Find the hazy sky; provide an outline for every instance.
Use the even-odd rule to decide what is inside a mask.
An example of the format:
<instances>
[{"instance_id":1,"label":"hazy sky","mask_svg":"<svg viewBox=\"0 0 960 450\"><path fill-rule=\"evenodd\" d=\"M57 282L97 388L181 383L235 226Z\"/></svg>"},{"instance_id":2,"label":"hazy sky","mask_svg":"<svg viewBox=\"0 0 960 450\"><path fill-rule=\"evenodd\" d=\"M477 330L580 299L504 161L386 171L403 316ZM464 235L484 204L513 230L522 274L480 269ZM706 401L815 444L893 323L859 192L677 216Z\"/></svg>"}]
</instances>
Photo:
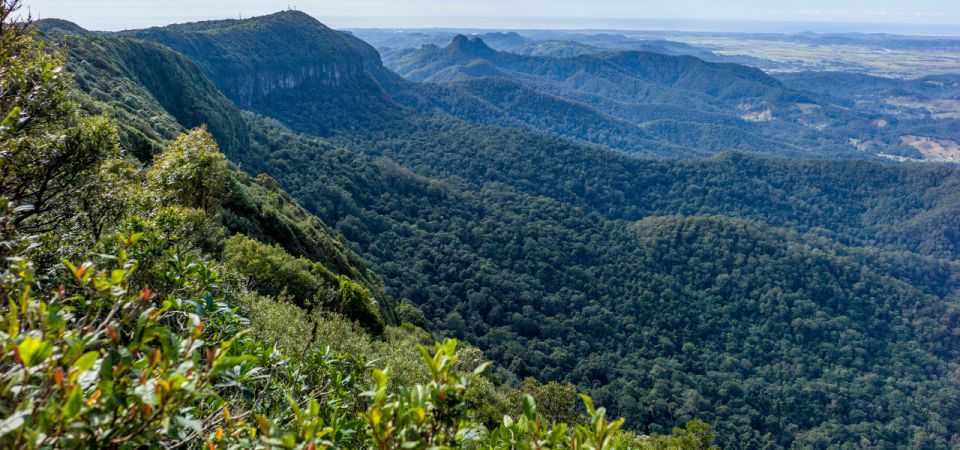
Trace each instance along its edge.
<instances>
[{"instance_id":1,"label":"hazy sky","mask_svg":"<svg viewBox=\"0 0 960 450\"><path fill-rule=\"evenodd\" d=\"M34 15L41 18L57 17L74 21L89 29L112 30L208 19L247 17L294 7L310 14L333 27L450 27L473 28L591 28L628 27L632 22L639 28L654 26L649 19L671 19L676 26L706 27L704 20L732 21L808 22L828 31L844 31L844 23L872 24L855 31L888 31L881 24L905 24L904 28L922 32L924 25L949 25L938 30L960 29L960 0L657 0L410 0L57 0L25 0Z\"/></svg>"}]
</instances>

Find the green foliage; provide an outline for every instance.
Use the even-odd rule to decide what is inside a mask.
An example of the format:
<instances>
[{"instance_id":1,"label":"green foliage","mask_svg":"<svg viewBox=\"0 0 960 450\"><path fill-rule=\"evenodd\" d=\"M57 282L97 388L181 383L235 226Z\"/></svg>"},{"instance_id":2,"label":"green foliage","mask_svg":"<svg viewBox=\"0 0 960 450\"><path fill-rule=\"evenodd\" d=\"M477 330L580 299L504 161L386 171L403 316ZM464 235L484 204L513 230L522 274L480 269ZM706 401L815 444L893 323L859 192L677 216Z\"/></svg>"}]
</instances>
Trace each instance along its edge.
<instances>
[{"instance_id":1,"label":"green foliage","mask_svg":"<svg viewBox=\"0 0 960 450\"><path fill-rule=\"evenodd\" d=\"M672 434L673 438L668 447L672 446L675 448L705 450L719 450L719 447L714 444L715 434L710 430L710 426L701 420L694 420L686 423L684 428L675 427Z\"/></svg>"},{"instance_id":2,"label":"green foliage","mask_svg":"<svg viewBox=\"0 0 960 450\"><path fill-rule=\"evenodd\" d=\"M453 371L456 361L456 341L452 340L442 344L437 344L433 356L424 348L420 349L430 371L431 381L425 386L419 386L409 390L402 388L396 393L388 393L387 374L377 369L373 374L375 389L369 392L372 403L365 417L371 429L371 436L376 448L385 449L447 447L455 446L462 437L460 430L467 421L467 412L463 398L468 380Z\"/></svg>"},{"instance_id":3,"label":"green foliage","mask_svg":"<svg viewBox=\"0 0 960 450\"><path fill-rule=\"evenodd\" d=\"M615 435L613 438L617 445L621 445L642 450L719 450L720 448L715 442L716 437L709 425L698 419L687 422L683 427L674 427L670 435L662 436L639 436L623 433Z\"/></svg>"},{"instance_id":4,"label":"green foliage","mask_svg":"<svg viewBox=\"0 0 960 450\"><path fill-rule=\"evenodd\" d=\"M367 290L361 285L342 275L338 277L339 290L336 299L335 311L356 320L365 328L375 335L381 334L384 330L385 325L384 321L377 311L376 307L373 303L373 298Z\"/></svg>"},{"instance_id":5,"label":"green foliage","mask_svg":"<svg viewBox=\"0 0 960 450\"><path fill-rule=\"evenodd\" d=\"M386 324L378 311L371 294L363 286L343 275L336 276L319 263L315 263L304 258L295 258L279 247L262 244L240 235L236 235L226 241L223 257L226 265L246 277L250 282L249 287L263 294L277 297L288 296L299 306L309 309L318 306L352 319L375 335L383 334Z\"/></svg>"},{"instance_id":6,"label":"green foliage","mask_svg":"<svg viewBox=\"0 0 960 450\"><path fill-rule=\"evenodd\" d=\"M545 384L541 384L533 378L525 378L518 389L511 391L507 398L508 405L522 405L522 396L529 396L535 401L538 406L539 415L546 421L552 423L565 423L574 424L580 422L582 418L579 409L580 398L576 388L570 384L561 384L554 381Z\"/></svg>"},{"instance_id":7,"label":"green foliage","mask_svg":"<svg viewBox=\"0 0 960 450\"><path fill-rule=\"evenodd\" d=\"M189 207L208 210L218 206L227 192L228 163L211 135L201 127L179 137L173 141L165 152L156 156L147 177L152 187L167 195L161 201L167 203L173 202Z\"/></svg>"},{"instance_id":8,"label":"green foliage","mask_svg":"<svg viewBox=\"0 0 960 450\"><path fill-rule=\"evenodd\" d=\"M336 353L365 355L368 360L390 367L394 386L407 386L426 381L428 375L416 346L432 343L434 338L421 332L410 332L402 328L388 327L383 335L375 337L356 325L355 321L337 314L320 310L309 312L282 298L273 298L249 293L242 296L238 301L240 313L249 320L250 333L254 339L274 346L289 354L300 352L309 345L318 348L330 347Z\"/></svg>"},{"instance_id":9,"label":"green foliage","mask_svg":"<svg viewBox=\"0 0 960 450\"><path fill-rule=\"evenodd\" d=\"M466 399L471 386L488 365L480 365L470 373L459 373L455 371L458 361L456 339L435 344L433 353L421 346L420 350L430 372L430 382L392 392L388 389L388 372L377 370L373 372L374 388L365 394L373 400L364 416L370 428L371 448L385 449L472 448L494 450L519 449L588 449L592 450L642 448L635 443L641 442L639 437L617 433L624 420L608 421L605 408L595 408L590 397L581 395L588 417L584 424L574 426L546 421L539 411L535 399L529 395L522 397L521 412L515 418L505 414L497 427L488 431L484 426L472 423ZM677 444L673 448L713 448L694 446L701 443L712 444L710 432L698 421L690 431L679 430L677 438L648 438L648 442L668 442Z\"/></svg>"},{"instance_id":10,"label":"green foliage","mask_svg":"<svg viewBox=\"0 0 960 450\"><path fill-rule=\"evenodd\" d=\"M393 300L384 293L382 282L363 260L350 250L342 240L336 237L336 232L327 226L315 216L309 213L287 194L274 186L275 182L268 176L264 175L255 179L234 168L230 172L228 197L224 200L220 214L225 227L231 232L243 234L260 242L277 244L292 255L318 262L334 273L346 275L371 292L387 323L396 323Z\"/></svg>"},{"instance_id":11,"label":"green foliage","mask_svg":"<svg viewBox=\"0 0 960 450\"><path fill-rule=\"evenodd\" d=\"M180 297L155 297L149 289L138 290L129 284L129 277L136 269L136 262L128 259L125 249L120 249L105 268L89 262L77 266L68 264L73 283L41 298L35 297L36 269L28 258L9 259L2 276L0 291L7 303L1 346L4 355L2 401L5 419L0 440L12 448L23 448L130 445L138 445L189 436L198 427L185 409L207 396L211 379L225 359L202 338L216 339L217 333L203 334L204 321L216 318L204 318L185 307L200 300L213 285L201 282L179 292ZM133 246L139 237L131 236L124 239Z\"/></svg>"},{"instance_id":12,"label":"green foliage","mask_svg":"<svg viewBox=\"0 0 960 450\"><path fill-rule=\"evenodd\" d=\"M21 207L11 220L24 230L49 231L70 216L78 207L73 191L84 189L95 173L100 160L119 154L114 128L104 119L81 117L66 96L67 77L63 72L61 57L47 53L33 38L25 24L9 23L0 33L0 63L3 67L0 82L4 87L0 96L0 114L3 118L0 127L0 199Z\"/></svg>"},{"instance_id":13,"label":"green foliage","mask_svg":"<svg viewBox=\"0 0 960 450\"><path fill-rule=\"evenodd\" d=\"M320 438L296 407L284 399L294 395L309 403L314 414L322 411L316 400L321 393L327 401L321 407L330 426L360 406L337 406L337 398L356 399L364 363L346 356L314 351L299 357L295 366L269 348L238 334L245 322L215 296L220 290L220 280L199 261L184 265L171 260L160 276L176 287L167 294L139 286L132 275L138 268L137 261L128 259L128 252L141 244L141 235L123 237L124 244L103 268L91 262L68 266L71 283L42 298L36 297L38 279L32 261L19 256L9 258L3 272L0 292L9 306L4 308L0 348L5 356L2 364L3 386L1 393L4 419L0 441L8 448L140 446L160 443L196 445L209 437L236 440L239 446L251 441L236 436L256 436L256 429L246 426L246 417L272 414L284 428L261 427L263 435L251 444L269 444L292 433L303 439ZM349 442L353 434L333 427L333 438Z\"/></svg>"},{"instance_id":14,"label":"green foliage","mask_svg":"<svg viewBox=\"0 0 960 450\"><path fill-rule=\"evenodd\" d=\"M79 226L85 229L92 242L98 242L112 226L128 215L133 206L129 199L143 197L142 186L139 182L141 174L138 166L126 159L110 158L101 162L92 176L87 188L98 191L100 195L93 197L81 196L78 200L79 204L76 217Z\"/></svg>"},{"instance_id":15,"label":"green foliage","mask_svg":"<svg viewBox=\"0 0 960 450\"><path fill-rule=\"evenodd\" d=\"M364 447L390 449L470 446L481 442L488 448L541 448L548 441L551 448L621 448L612 437L623 420L609 423L602 408L594 410L590 398L584 397L592 425L577 427L572 433L561 423L544 436L532 396L523 399L523 417L516 421L505 417L503 427L488 433L483 426L473 423L464 396L472 379L484 371L486 363L476 367L470 375L457 372L457 341L436 344L434 354L419 348L429 374L428 383L389 389L385 371L373 370L374 389L367 391L369 406L360 394L366 366L359 357L316 349L315 335L292 358L238 330L247 323L224 302L222 280L199 259L184 265L171 258L161 276L176 288L167 293L137 285L138 262L127 256L148 239L143 234L120 237L123 244L102 266L94 263L66 264L68 285L40 298L34 262L20 256L9 257L0 278L0 292L9 305L1 309L0 351L7 356L0 365L3 382L0 397L4 418L0 424L0 444L10 448L74 447L79 446L205 445L212 448L295 448ZM3 245L19 254L17 240Z\"/></svg>"},{"instance_id":16,"label":"green foliage","mask_svg":"<svg viewBox=\"0 0 960 450\"><path fill-rule=\"evenodd\" d=\"M398 318L401 323L407 323L421 328L425 330L430 329L429 323L422 311L421 311L415 306L409 303L404 302L398 306L397 311Z\"/></svg>"},{"instance_id":17,"label":"green foliage","mask_svg":"<svg viewBox=\"0 0 960 450\"><path fill-rule=\"evenodd\" d=\"M296 258L290 255L278 246L270 246L262 244L241 235L235 235L226 241L223 256L225 265L249 278L251 288L263 294L272 296L289 295L298 304L303 307L309 307L316 299L317 295L322 294L321 288L336 286L335 279L322 265L316 264L302 257Z\"/></svg>"},{"instance_id":18,"label":"green foliage","mask_svg":"<svg viewBox=\"0 0 960 450\"><path fill-rule=\"evenodd\" d=\"M488 377L475 380L469 387L465 395L465 400L472 412L472 419L492 429L501 423L503 415L519 416L524 413L522 408L529 396L538 406L539 419L548 424L566 423L570 425L582 424L586 419L580 410L581 399L574 385L552 382L543 384L532 378L527 378L518 386L493 384ZM463 366L463 370L469 370L480 365Z\"/></svg>"}]
</instances>

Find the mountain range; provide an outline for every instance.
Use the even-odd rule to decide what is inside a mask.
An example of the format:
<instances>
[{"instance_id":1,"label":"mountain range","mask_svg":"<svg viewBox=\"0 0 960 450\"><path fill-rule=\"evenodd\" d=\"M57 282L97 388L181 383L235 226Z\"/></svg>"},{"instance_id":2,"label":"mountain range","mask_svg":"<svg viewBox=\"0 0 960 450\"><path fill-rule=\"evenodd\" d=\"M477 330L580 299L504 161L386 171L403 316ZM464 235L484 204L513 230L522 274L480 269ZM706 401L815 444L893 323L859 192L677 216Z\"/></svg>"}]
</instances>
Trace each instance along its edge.
<instances>
[{"instance_id":1,"label":"mountain range","mask_svg":"<svg viewBox=\"0 0 960 450\"><path fill-rule=\"evenodd\" d=\"M693 56L636 51L510 52L492 49L481 37L455 36L449 44L395 53L384 63L378 51L352 34L331 29L303 13L288 11L258 18L204 22L114 33L93 33L62 21L42 21L36 26L52 45L65 51L81 108L117 122L123 148L144 161L182 130L205 124L238 170L231 196L270 199L268 207L235 198L232 231L263 234L262 239L352 276L373 292L388 324L403 321L396 308L416 307L433 333L465 339L502 367L494 376L508 385L527 377L573 383L643 432L661 433L696 416L713 425L729 448L858 446L865 442L878 448L947 446L960 430L960 360L957 329L960 324L960 169L946 164L890 161L894 158L936 159L902 140L911 135L945 143L960 139L954 118L881 107L879 98L893 92L932 97L945 92L930 86L950 79L897 80L829 74L771 75L744 65L705 61ZM264 174L283 191L261 192L251 177ZM824 87L816 79L847 80ZM497 36L503 49L514 36ZM310 223L305 234L290 223Z\"/></svg>"}]
</instances>

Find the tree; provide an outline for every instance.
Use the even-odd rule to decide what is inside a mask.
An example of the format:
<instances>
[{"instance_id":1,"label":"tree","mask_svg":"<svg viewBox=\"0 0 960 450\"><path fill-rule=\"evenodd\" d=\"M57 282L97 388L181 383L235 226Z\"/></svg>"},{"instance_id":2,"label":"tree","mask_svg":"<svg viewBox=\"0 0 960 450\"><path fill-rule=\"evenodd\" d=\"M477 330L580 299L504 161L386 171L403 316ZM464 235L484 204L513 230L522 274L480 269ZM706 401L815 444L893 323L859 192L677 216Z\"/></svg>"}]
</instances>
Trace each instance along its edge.
<instances>
[{"instance_id":1,"label":"tree","mask_svg":"<svg viewBox=\"0 0 960 450\"><path fill-rule=\"evenodd\" d=\"M10 219L21 231L49 231L71 216L71 211L77 210L75 193L86 187L86 181L96 172L98 163L108 157L120 154L116 130L105 119L80 116L75 105L68 101L68 80L63 71L63 62L60 55L48 53L35 38L29 26L29 20L16 15L21 5L20 0L0 0L0 79L0 113L2 117L0 134L0 198L17 206L16 215Z\"/></svg>"},{"instance_id":2,"label":"tree","mask_svg":"<svg viewBox=\"0 0 960 450\"><path fill-rule=\"evenodd\" d=\"M338 312L357 321L372 334L377 335L382 334L385 328L385 322L376 309L373 298L369 291L361 285L345 276L338 276L339 284L339 292L337 298L337 304Z\"/></svg>"},{"instance_id":3,"label":"tree","mask_svg":"<svg viewBox=\"0 0 960 450\"><path fill-rule=\"evenodd\" d=\"M421 310L408 302L402 302L397 308L397 315L401 323L408 323L426 330L430 330L429 322L426 318Z\"/></svg>"},{"instance_id":4,"label":"tree","mask_svg":"<svg viewBox=\"0 0 960 450\"><path fill-rule=\"evenodd\" d=\"M215 140L203 126L178 137L165 152L155 157L153 166L148 173L148 181L166 195L161 200L166 203L175 202L185 206L209 210L219 205L227 193L228 162L220 151Z\"/></svg>"},{"instance_id":5,"label":"tree","mask_svg":"<svg viewBox=\"0 0 960 450\"><path fill-rule=\"evenodd\" d=\"M304 307L314 300L318 292L325 287L333 287L328 281L313 274L315 264L305 258L295 258L276 245L271 246L259 243L242 235L235 235L226 241L223 254L224 262L232 269L248 278L250 287L265 295L275 296L288 295L299 306Z\"/></svg>"},{"instance_id":6,"label":"tree","mask_svg":"<svg viewBox=\"0 0 960 450\"><path fill-rule=\"evenodd\" d=\"M716 450L720 448L714 442L716 437L715 433L711 430L710 426L701 420L693 420L686 423L684 428L675 427L672 434L674 441L674 448L690 449L695 450Z\"/></svg>"}]
</instances>

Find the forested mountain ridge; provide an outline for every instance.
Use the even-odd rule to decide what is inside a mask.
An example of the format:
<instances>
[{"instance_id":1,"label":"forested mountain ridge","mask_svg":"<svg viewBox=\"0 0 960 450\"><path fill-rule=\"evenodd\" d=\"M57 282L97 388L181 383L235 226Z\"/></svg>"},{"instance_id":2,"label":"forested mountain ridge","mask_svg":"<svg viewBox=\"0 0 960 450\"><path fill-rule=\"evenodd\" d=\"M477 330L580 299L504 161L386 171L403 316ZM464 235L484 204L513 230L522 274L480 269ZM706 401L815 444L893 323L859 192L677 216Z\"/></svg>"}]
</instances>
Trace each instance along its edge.
<instances>
[{"instance_id":1,"label":"forested mountain ridge","mask_svg":"<svg viewBox=\"0 0 960 450\"><path fill-rule=\"evenodd\" d=\"M777 78L787 85L802 90L830 95L840 98L855 99L868 99L882 96L913 95L920 95L930 98L954 98L958 96L960 87L960 76L952 75L936 75L924 77L917 79L895 79L854 73L832 72L797 72L778 74Z\"/></svg>"},{"instance_id":2,"label":"forested mountain ridge","mask_svg":"<svg viewBox=\"0 0 960 450\"><path fill-rule=\"evenodd\" d=\"M739 65L710 63L688 56L672 56L640 51L618 52L568 58L527 57L493 50L480 37L468 37L459 35L448 46L441 48L426 48L401 60L391 62L390 66L403 76L417 80L429 80L448 67L483 59L506 69L535 76L542 76L557 81L564 81L581 72L586 72L604 77L611 82L627 80L623 75L629 75L652 84L643 88L654 90L655 86L670 87L683 89L693 87L697 90L722 99L730 98L735 94L747 93L758 97L775 96L782 85L776 80L758 69ZM603 91L605 95L617 94L619 90L612 92ZM630 85L621 89L631 89Z\"/></svg>"},{"instance_id":3,"label":"forested mountain ridge","mask_svg":"<svg viewBox=\"0 0 960 450\"><path fill-rule=\"evenodd\" d=\"M406 81L384 68L375 49L354 37L328 29L314 19L298 12L286 12L269 16L248 27L219 22L126 32L122 34L160 42L199 60L201 69L233 100L247 108L265 115L286 114L287 123L297 131L330 137L341 135L349 138L355 129L385 129L403 127L412 115L427 123L436 110L469 120L484 116L482 122L498 126L526 126L536 118L509 113L511 109L490 102L459 89L436 91L429 87ZM669 145L647 135L644 131L581 105L565 102L556 110L580 109L572 116L553 123L526 127L536 130L543 128L596 144L628 145L635 149L645 142L648 147L668 149ZM600 130L576 132L569 126L577 122L598 123L615 135L603 141L593 138ZM302 47L313 49L309 53L298 50L279 52L263 49L290 48L283 43L291 41L302 42ZM329 78L321 71L315 76L301 73L303 67L332 67ZM246 34L259 29L257 40L262 49L248 48ZM257 92L236 89L234 78L260 81L247 83ZM544 98L539 94L516 86L524 95ZM675 153L688 153L692 150L677 148ZM252 52L260 56L252 58L241 57Z\"/></svg>"},{"instance_id":4,"label":"forested mountain ridge","mask_svg":"<svg viewBox=\"0 0 960 450\"><path fill-rule=\"evenodd\" d=\"M405 81L384 67L376 50L353 36L328 29L314 19L301 13L289 11L268 16L246 27L227 21L123 32L123 35L155 40L198 60L201 68L232 99L244 107L265 115L285 114L287 123L296 130L326 137L349 136L358 128L381 129L402 128L411 116L419 116L425 123L439 112L442 127L449 126L450 116L486 125L519 127L574 139L584 143L606 146L631 153L679 156L702 155L735 148L745 151L767 152L775 146L751 134L750 125L735 117L705 118L707 131L689 132L675 123L652 122L658 120L675 120L680 117L699 118L715 113L700 109L694 109L627 106L598 100L612 111L625 114L626 119L573 99L559 97L505 80L492 83L481 80L449 88ZM257 80L278 87L283 79L290 81L289 89L273 90L264 85L260 95L250 96L237 90L234 82L224 75ZM337 67L333 78L305 84L301 67ZM260 30L256 45L284 51L261 51L253 59L242 56L258 50L245 44L250 30ZM314 49L307 53L283 44L290 41L302 42L304 47ZM498 54L481 42L472 50L488 55ZM794 154L799 150L790 145L777 148L781 154ZM635 125L637 116L651 122L645 128ZM344 92L352 92L352 97L338 97ZM778 84L776 80L768 78L767 83ZM342 84L343 89L334 88L334 84ZM305 114L313 118L300 121ZM523 115L521 108L532 112Z\"/></svg>"},{"instance_id":5,"label":"forested mountain ridge","mask_svg":"<svg viewBox=\"0 0 960 450\"><path fill-rule=\"evenodd\" d=\"M146 158L162 149L162 141L170 139L180 131L175 124L158 124L168 115L157 112L166 112L183 128L191 128L204 124L227 151L235 151L248 145L247 132L238 108L221 93L196 67L190 59L163 46L147 41L90 35L75 25L62 21L40 21L36 26L56 45L75 55L69 68L80 88L88 96L79 100L91 112L112 116L123 130L124 145L139 158Z\"/></svg>"},{"instance_id":6,"label":"forested mountain ridge","mask_svg":"<svg viewBox=\"0 0 960 450\"><path fill-rule=\"evenodd\" d=\"M163 43L194 59L215 83L241 106L248 107L257 99L281 88L290 88L306 84L335 86L362 77L362 66L355 52L346 51L347 44L341 34L318 23L305 15L287 12L261 17L256 22L214 21L149 29L141 31L122 33L125 35ZM283 59L266 57L279 44L307 36L310 40L299 45L288 45L281 54ZM221 35L232 40L225 44L218 40Z\"/></svg>"},{"instance_id":7,"label":"forested mountain ridge","mask_svg":"<svg viewBox=\"0 0 960 450\"><path fill-rule=\"evenodd\" d=\"M428 117L401 107L368 122L335 116L353 104L303 110L283 103L325 89L338 98L388 100L395 109L402 89L425 89L378 68L379 56L361 43L347 38L333 48L353 52L382 93L366 98L367 82L281 87L261 99L260 114L242 113L250 145L226 154L251 174L264 172L314 214L342 232L347 242L383 276L390 294L419 305L435 331L468 339L517 375L575 382L640 430L662 432L695 416L714 423L727 447L856 445L866 439L879 447L947 445L957 427L955 338L957 281L957 169L947 166L897 165L852 161L798 161L731 154L698 161L643 160L521 131ZM259 30L256 19L217 24L214 30ZM235 224L237 231L265 229L274 219L260 213L259 225ZM292 239L281 230L261 239L287 246ZM289 130L329 131L333 143ZM180 26L194 33L211 25Z\"/></svg>"},{"instance_id":8,"label":"forested mountain ridge","mask_svg":"<svg viewBox=\"0 0 960 450\"><path fill-rule=\"evenodd\" d=\"M879 112L893 112L901 116L926 119L947 118L957 119L960 115L955 109L960 99L960 75L933 75L912 79L896 79L851 73L829 72L800 72L779 74L778 78L791 87L830 96L851 107L870 108Z\"/></svg>"},{"instance_id":9,"label":"forested mountain ridge","mask_svg":"<svg viewBox=\"0 0 960 450\"><path fill-rule=\"evenodd\" d=\"M629 37L621 32L528 30L515 31L463 30L446 30L442 29L422 30L355 28L348 31L371 44L384 54L385 59L392 60L426 45L445 47L456 35L475 36L481 39L492 48L500 51L529 56L570 57L619 51L641 51L669 55L687 55L714 62L734 62L745 63L761 61L769 65L773 62L750 57L718 54L707 48L658 37Z\"/></svg>"},{"instance_id":10,"label":"forested mountain ridge","mask_svg":"<svg viewBox=\"0 0 960 450\"><path fill-rule=\"evenodd\" d=\"M615 105L641 103L670 105L708 113L715 113L729 109L731 101L740 104L775 102L785 91L778 81L758 70L742 66L710 63L691 57L681 57L642 52L623 52L565 58L527 57L493 50L477 37L457 36L448 46L441 48L425 48L400 60L388 62L389 67L407 78L424 81L452 82L492 76L517 81L538 89L615 114ZM487 64L488 71L477 73L469 68ZM634 117L624 115L635 123Z\"/></svg>"}]
</instances>

